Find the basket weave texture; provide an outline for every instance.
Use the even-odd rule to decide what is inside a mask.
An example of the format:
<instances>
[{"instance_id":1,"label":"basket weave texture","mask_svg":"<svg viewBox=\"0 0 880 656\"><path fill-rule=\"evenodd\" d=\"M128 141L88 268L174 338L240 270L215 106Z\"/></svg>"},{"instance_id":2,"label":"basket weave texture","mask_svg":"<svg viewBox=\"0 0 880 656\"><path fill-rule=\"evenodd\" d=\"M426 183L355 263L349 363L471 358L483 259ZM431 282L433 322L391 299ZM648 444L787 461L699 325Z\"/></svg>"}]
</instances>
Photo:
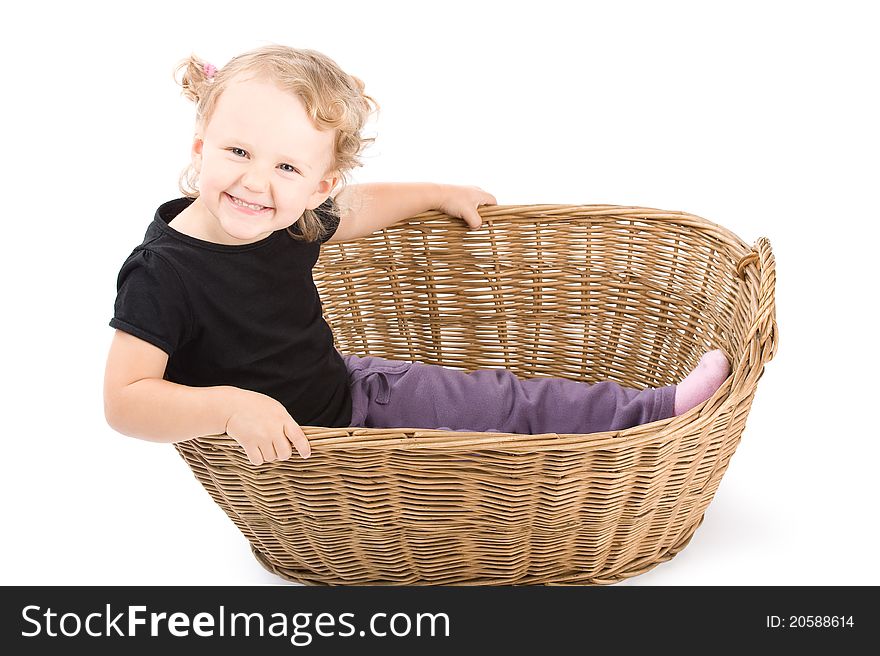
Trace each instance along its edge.
<instances>
[{"instance_id":1,"label":"basket weave texture","mask_svg":"<svg viewBox=\"0 0 880 656\"><path fill-rule=\"evenodd\" d=\"M590 382L610 380L638 389L678 383L710 348L723 348L732 362L732 373L711 399L681 416L613 433L527 435L396 428L380 429L305 427L313 456L254 466L229 435L207 436L174 445L203 486L247 538L258 561L282 578L310 584L609 584L647 571L684 548L700 524L741 437L759 378L778 347L774 295L776 265L768 240L761 237L752 248L725 228L689 213L608 205L481 206L484 225L476 231L439 212L424 213L357 241L325 245L313 274L340 352L443 365L465 371L503 366L522 378L552 376Z\"/></svg>"}]
</instances>

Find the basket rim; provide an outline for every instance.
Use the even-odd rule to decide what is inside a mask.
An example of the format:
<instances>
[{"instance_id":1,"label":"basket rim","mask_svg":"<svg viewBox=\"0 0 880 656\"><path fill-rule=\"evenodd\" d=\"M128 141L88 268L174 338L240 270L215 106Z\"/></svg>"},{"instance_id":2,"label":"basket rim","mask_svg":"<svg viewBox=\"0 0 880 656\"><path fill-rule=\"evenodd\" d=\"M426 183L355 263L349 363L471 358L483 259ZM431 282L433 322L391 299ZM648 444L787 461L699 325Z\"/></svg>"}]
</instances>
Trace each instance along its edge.
<instances>
[{"instance_id":1,"label":"basket rim","mask_svg":"<svg viewBox=\"0 0 880 656\"><path fill-rule=\"evenodd\" d=\"M720 240L740 251L738 257L743 257L753 250L748 243L730 229L703 217L689 212L630 205L593 204L508 204L479 206L476 210L485 223L480 229L470 229L462 221L439 210L430 210L413 216L382 230L399 229L426 222L446 222L466 233L477 233L495 218L510 221L542 219L550 222L576 218L604 218L608 219L656 221L712 233ZM344 246L344 242L324 244L321 250Z\"/></svg>"}]
</instances>

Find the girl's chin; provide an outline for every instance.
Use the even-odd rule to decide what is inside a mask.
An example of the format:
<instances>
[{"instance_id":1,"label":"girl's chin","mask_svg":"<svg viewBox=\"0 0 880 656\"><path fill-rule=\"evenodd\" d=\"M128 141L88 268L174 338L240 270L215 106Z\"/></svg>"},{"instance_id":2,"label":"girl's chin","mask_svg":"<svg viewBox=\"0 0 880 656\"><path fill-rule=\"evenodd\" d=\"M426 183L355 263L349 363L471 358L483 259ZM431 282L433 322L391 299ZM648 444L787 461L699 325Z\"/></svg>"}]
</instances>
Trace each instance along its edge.
<instances>
[{"instance_id":1,"label":"girl's chin","mask_svg":"<svg viewBox=\"0 0 880 656\"><path fill-rule=\"evenodd\" d=\"M271 235L274 230L270 227L264 224L259 226L243 224L240 218L236 220L230 220L227 218L220 220L220 227L222 231L227 237L231 245L242 245L259 241Z\"/></svg>"},{"instance_id":2,"label":"girl's chin","mask_svg":"<svg viewBox=\"0 0 880 656\"><path fill-rule=\"evenodd\" d=\"M223 231L236 243L243 245L259 241L271 235L271 231L266 232L246 231L231 229L227 229Z\"/></svg>"}]
</instances>

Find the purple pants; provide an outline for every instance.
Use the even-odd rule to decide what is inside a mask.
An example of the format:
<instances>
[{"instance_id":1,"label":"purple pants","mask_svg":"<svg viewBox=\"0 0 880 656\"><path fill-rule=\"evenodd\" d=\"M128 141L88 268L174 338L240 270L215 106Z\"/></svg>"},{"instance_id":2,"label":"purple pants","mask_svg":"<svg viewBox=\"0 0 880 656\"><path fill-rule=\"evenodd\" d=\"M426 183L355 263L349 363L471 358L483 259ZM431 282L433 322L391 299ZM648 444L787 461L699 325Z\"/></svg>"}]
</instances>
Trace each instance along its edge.
<instances>
[{"instance_id":1,"label":"purple pants","mask_svg":"<svg viewBox=\"0 0 880 656\"><path fill-rule=\"evenodd\" d=\"M580 434L618 430L670 417L674 414L675 386L641 390L629 389L610 381L588 384L561 378L542 378L520 379L507 369L481 369L469 373L441 366L368 356L342 355L348 369L352 396L352 426L371 428L427 428L460 431L517 433L521 434L564 433Z\"/></svg>"}]
</instances>

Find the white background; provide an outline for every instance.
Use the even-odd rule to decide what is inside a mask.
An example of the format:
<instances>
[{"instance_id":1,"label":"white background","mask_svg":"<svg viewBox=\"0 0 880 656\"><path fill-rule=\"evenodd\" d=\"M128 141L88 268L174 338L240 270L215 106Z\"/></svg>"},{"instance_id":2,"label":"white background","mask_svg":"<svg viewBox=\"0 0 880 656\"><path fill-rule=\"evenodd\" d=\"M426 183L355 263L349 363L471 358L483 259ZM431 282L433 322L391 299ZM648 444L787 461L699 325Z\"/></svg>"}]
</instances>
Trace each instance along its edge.
<instances>
[{"instance_id":1,"label":"white background","mask_svg":"<svg viewBox=\"0 0 880 656\"><path fill-rule=\"evenodd\" d=\"M504 204L603 203L688 211L726 226L749 243L767 235L777 256L780 351L765 371L741 443L695 538L675 559L620 585L880 584L877 551L877 397L877 352L873 319L878 253L878 25L867 2L552 2L248 2L107 3L17 3L3 18L3 128L2 285L3 312L1 584L286 584L256 563L243 536L207 495L172 447L117 435L103 420L102 385L118 268L145 231L157 205L177 195L177 175L186 164L195 110L171 80L175 63L192 52L221 66L239 52L271 42L319 49L362 80L383 109L368 131L378 137L352 181L432 181L481 186Z\"/></svg>"}]
</instances>

